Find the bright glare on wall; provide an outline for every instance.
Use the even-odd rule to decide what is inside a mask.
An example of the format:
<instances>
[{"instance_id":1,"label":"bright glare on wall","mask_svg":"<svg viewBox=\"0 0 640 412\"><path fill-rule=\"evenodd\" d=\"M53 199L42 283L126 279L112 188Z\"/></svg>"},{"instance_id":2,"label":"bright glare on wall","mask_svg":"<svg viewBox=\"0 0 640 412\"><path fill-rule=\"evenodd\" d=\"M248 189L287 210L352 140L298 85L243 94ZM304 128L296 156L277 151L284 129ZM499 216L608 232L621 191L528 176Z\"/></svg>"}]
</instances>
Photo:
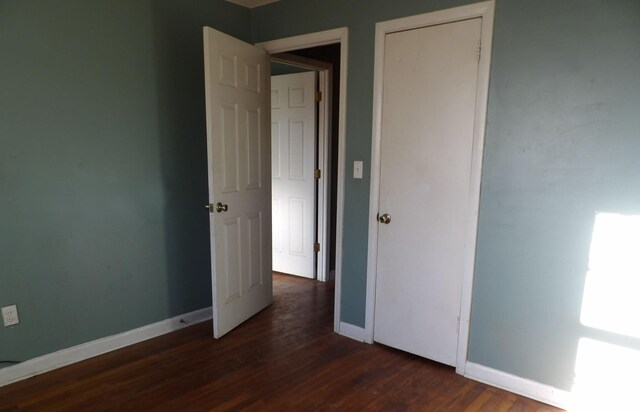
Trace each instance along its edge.
<instances>
[{"instance_id":1,"label":"bright glare on wall","mask_svg":"<svg viewBox=\"0 0 640 412\"><path fill-rule=\"evenodd\" d=\"M640 323L637 318L640 313L640 246L640 215L625 215L599 212L596 216L589 258L589 269L587 273L580 320L583 325L606 331L633 337L640 338Z\"/></svg>"},{"instance_id":2,"label":"bright glare on wall","mask_svg":"<svg viewBox=\"0 0 640 412\"><path fill-rule=\"evenodd\" d=\"M586 338L582 338L579 343L577 356L574 385L572 392L574 403L569 410L579 412L628 411L640 411L640 401L638 397L638 382L637 371L640 366L640 351L621 346Z\"/></svg>"},{"instance_id":3,"label":"bright glare on wall","mask_svg":"<svg viewBox=\"0 0 640 412\"><path fill-rule=\"evenodd\" d=\"M585 326L596 329L601 340L586 338L580 339L577 352L574 387L572 391L575 404L571 409L576 411L631 410L640 410L640 401L637 395L637 372L640 368L640 323L638 319L640 312L640 231L640 215L627 215L608 213L597 213L593 232L580 321ZM638 343L637 347L620 346L604 340L625 340Z\"/></svg>"}]
</instances>

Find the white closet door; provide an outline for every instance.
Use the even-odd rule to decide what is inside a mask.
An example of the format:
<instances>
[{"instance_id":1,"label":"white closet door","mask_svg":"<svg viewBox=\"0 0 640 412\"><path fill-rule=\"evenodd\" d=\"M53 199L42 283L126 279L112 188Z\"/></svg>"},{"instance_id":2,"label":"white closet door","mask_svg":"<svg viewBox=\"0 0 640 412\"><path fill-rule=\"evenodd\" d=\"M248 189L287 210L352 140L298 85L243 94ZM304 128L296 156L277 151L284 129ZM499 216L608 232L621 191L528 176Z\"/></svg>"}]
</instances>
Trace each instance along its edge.
<instances>
[{"instance_id":1,"label":"white closet door","mask_svg":"<svg viewBox=\"0 0 640 412\"><path fill-rule=\"evenodd\" d=\"M479 47L481 30L481 18L461 21L386 34L383 79L379 212L384 221L388 214L391 221L379 223L374 340L451 366L456 362L457 344L466 233L468 214Z\"/></svg>"}]
</instances>

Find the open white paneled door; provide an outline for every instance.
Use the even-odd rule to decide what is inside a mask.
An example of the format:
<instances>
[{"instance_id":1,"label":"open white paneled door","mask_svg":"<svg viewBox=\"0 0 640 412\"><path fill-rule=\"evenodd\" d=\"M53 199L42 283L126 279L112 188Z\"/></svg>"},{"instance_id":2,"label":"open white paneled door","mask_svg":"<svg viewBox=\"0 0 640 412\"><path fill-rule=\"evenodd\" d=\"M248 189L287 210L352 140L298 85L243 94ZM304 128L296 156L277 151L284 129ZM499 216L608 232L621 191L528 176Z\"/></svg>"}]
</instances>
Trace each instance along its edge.
<instances>
[{"instance_id":1,"label":"open white paneled door","mask_svg":"<svg viewBox=\"0 0 640 412\"><path fill-rule=\"evenodd\" d=\"M316 237L316 183L314 176L316 153L316 103L315 99L316 75L314 71L274 76L271 80L272 148L272 161L273 267L274 271L310 278L315 278L315 259L314 244Z\"/></svg>"},{"instance_id":2,"label":"open white paneled door","mask_svg":"<svg viewBox=\"0 0 640 412\"><path fill-rule=\"evenodd\" d=\"M218 338L272 303L271 244L271 175L270 156L271 148L270 125L270 63L268 54L263 50L205 26L204 39L209 199L213 305L214 337Z\"/></svg>"}]
</instances>

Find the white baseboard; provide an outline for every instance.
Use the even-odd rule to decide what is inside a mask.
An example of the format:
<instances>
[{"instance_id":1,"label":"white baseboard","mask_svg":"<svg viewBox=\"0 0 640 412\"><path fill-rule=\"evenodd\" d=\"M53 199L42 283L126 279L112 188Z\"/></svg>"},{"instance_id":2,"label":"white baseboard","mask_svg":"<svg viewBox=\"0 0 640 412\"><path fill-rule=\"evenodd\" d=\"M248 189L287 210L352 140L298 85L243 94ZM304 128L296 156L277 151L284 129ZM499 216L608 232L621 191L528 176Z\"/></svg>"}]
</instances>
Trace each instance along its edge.
<instances>
[{"instance_id":1,"label":"white baseboard","mask_svg":"<svg viewBox=\"0 0 640 412\"><path fill-rule=\"evenodd\" d=\"M464 376L523 396L537 400L544 403L564 409L568 409L571 404L571 393L554 387L520 377L471 362L467 362L465 368Z\"/></svg>"},{"instance_id":2,"label":"white baseboard","mask_svg":"<svg viewBox=\"0 0 640 412\"><path fill-rule=\"evenodd\" d=\"M354 325L343 322L340 322L339 327L338 333L346 337L363 342L367 341L367 334L365 333L365 329Z\"/></svg>"},{"instance_id":3,"label":"white baseboard","mask_svg":"<svg viewBox=\"0 0 640 412\"><path fill-rule=\"evenodd\" d=\"M165 334L178 330L187 326L205 321L212 318L212 308L208 307L128 331L92 341L45 355L8 367L0 369L0 387L46 372L118 349Z\"/></svg>"}]
</instances>

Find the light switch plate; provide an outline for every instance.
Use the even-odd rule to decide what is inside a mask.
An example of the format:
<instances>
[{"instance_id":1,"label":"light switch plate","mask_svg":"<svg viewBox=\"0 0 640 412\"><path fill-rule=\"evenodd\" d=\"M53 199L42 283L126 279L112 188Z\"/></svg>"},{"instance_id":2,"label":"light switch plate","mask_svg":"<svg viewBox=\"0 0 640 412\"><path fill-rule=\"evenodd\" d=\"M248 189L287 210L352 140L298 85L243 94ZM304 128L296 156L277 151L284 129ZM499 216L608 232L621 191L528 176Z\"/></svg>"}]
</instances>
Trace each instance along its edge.
<instances>
[{"instance_id":1,"label":"light switch plate","mask_svg":"<svg viewBox=\"0 0 640 412\"><path fill-rule=\"evenodd\" d=\"M16 305L9 305L11 306L2 307L1 311L2 311L3 322L5 327L15 325L19 323L19 319Z\"/></svg>"},{"instance_id":2,"label":"light switch plate","mask_svg":"<svg viewBox=\"0 0 640 412\"><path fill-rule=\"evenodd\" d=\"M357 179L362 179L363 177L363 161L354 161L354 166L353 177Z\"/></svg>"}]
</instances>

